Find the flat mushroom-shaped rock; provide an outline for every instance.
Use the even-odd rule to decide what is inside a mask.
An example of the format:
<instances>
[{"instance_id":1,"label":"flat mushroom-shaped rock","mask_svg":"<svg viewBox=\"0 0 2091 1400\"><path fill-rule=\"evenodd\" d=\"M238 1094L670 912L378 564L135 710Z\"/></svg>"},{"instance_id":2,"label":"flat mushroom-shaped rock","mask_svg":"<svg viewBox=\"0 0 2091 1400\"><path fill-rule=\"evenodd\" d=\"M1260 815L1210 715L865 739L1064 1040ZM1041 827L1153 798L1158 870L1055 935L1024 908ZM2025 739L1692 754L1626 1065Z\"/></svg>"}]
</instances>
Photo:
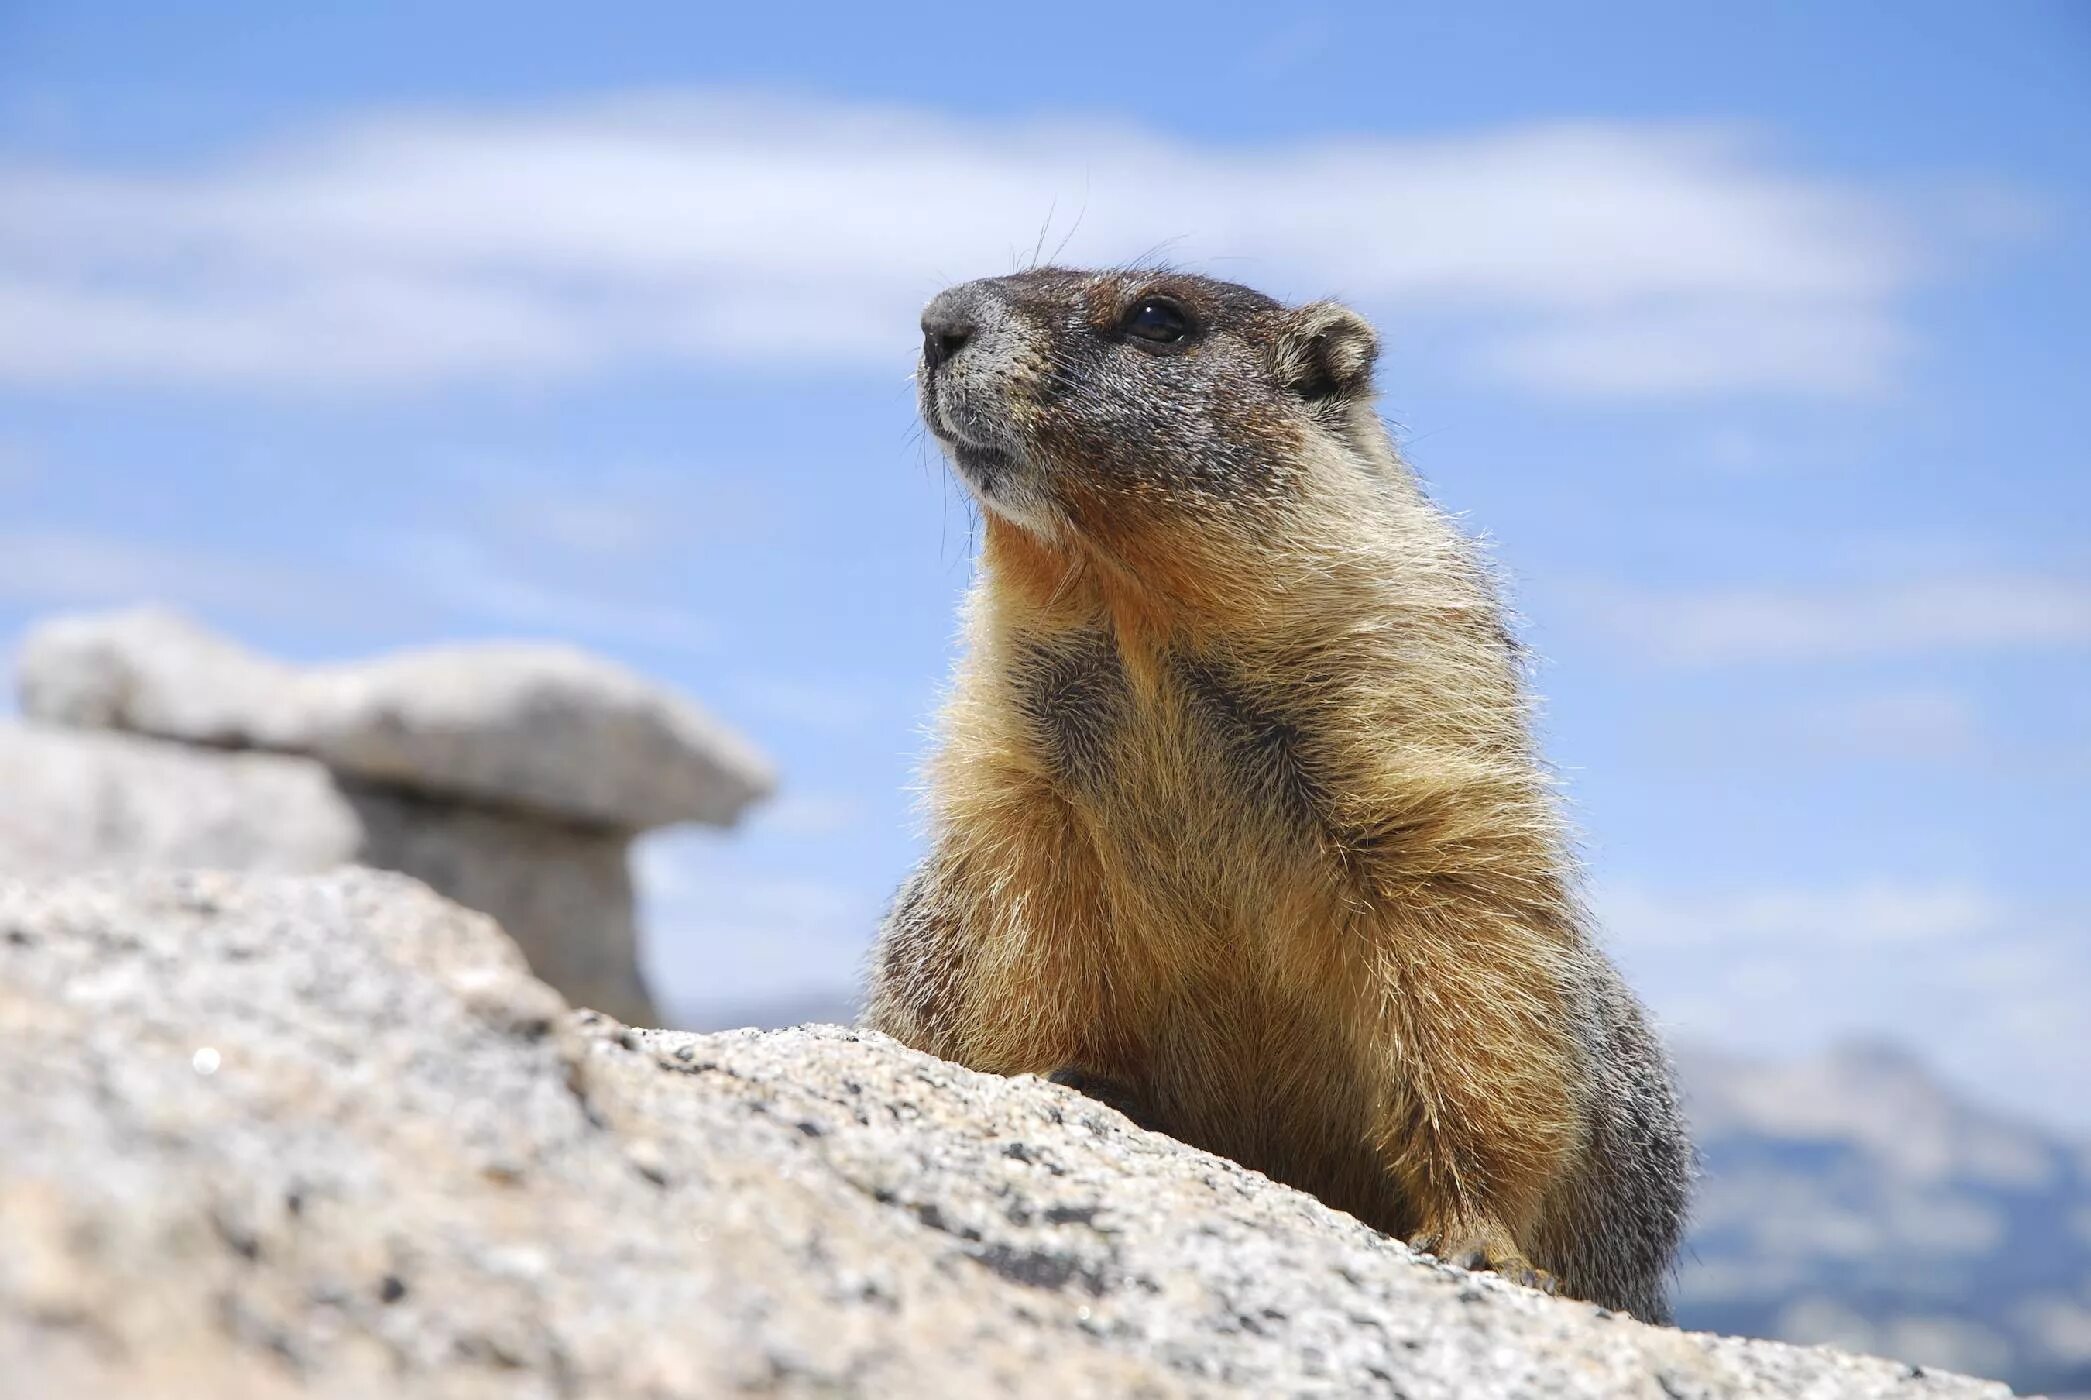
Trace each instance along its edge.
<instances>
[{"instance_id":1,"label":"flat mushroom-shaped rock","mask_svg":"<svg viewBox=\"0 0 2091 1400\"><path fill-rule=\"evenodd\" d=\"M53 724L125 730L199 744L305 753L341 773L435 797L517 808L565 821L634 830L687 821L724 825L774 786L770 767L754 748L694 704L612 663L557 644L476 644L421 649L357 664L297 669L259 656L170 612L151 609L55 620L26 640L18 667L24 714Z\"/></svg>"},{"instance_id":2,"label":"flat mushroom-shaped rock","mask_svg":"<svg viewBox=\"0 0 2091 1400\"><path fill-rule=\"evenodd\" d=\"M210 747L297 751L303 746L297 670L259 656L169 610L148 607L105 613L60 617L38 625L26 635L17 658L16 677L21 712L29 718L69 728L119 730Z\"/></svg>"}]
</instances>

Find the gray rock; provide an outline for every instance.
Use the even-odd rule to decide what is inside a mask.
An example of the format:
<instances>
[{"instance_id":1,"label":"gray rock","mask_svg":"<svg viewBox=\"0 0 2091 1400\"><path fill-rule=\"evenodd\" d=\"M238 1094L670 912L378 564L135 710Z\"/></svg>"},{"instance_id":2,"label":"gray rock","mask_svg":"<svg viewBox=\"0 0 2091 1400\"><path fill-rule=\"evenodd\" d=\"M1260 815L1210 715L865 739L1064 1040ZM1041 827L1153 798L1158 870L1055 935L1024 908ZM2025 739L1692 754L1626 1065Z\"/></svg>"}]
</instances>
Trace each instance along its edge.
<instances>
[{"instance_id":1,"label":"gray rock","mask_svg":"<svg viewBox=\"0 0 2091 1400\"><path fill-rule=\"evenodd\" d=\"M295 670L264 659L168 610L140 608L118 612L62 617L38 625L25 636L16 661L17 698L24 716L74 728L122 730L209 746L297 751L305 731Z\"/></svg>"},{"instance_id":2,"label":"gray rock","mask_svg":"<svg viewBox=\"0 0 2091 1400\"><path fill-rule=\"evenodd\" d=\"M619 667L562 645L484 644L425 649L352 665L303 669L266 661L170 612L144 609L56 620L31 632L18 659L18 682L23 713L55 724L125 730L206 745L309 754L341 772L426 794L529 810L561 820L636 830L688 820L724 825L774 785L768 764L752 747L694 705Z\"/></svg>"},{"instance_id":3,"label":"gray rock","mask_svg":"<svg viewBox=\"0 0 2091 1400\"><path fill-rule=\"evenodd\" d=\"M639 968L627 834L603 827L570 825L516 811L477 808L343 780L313 759L275 753L205 749L136 735L0 723L0 874L40 877L82 872L198 868L255 872L315 873L357 862L410 874L472 909L493 915L521 948L532 969L574 1002L636 1023L658 1020Z\"/></svg>"},{"instance_id":4,"label":"gray rock","mask_svg":"<svg viewBox=\"0 0 2091 1400\"><path fill-rule=\"evenodd\" d=\"M833 1029L690 1036L567 1017L493 927L400 878L356 872L314 879L197 876L0 885L0 1367L21 1394L324 1396L1094 1395L1729 1396L2002 1396L2001 1387L1838 1353L1661 1330L1437 1265L1298 1193L1164 1138L1053 1085L967 1073L874 1036Z\"/></svg>"},{"instance_id":5,"label":"gray rock","mask_svg":"<svg viewBox=\"0 0 2091 1400\"><path fill-rule=\"evenodd\" d=\"M657 1025L659 1016L638 965L638 938L627 834L612 829L564 825L521 813L464 806L387 789L349 783L343 789L361 824L360 863L411 875L464 906L492 915L521 948L533 972L573 1002L631 1023Z\"/></svg>"},{"instance_id":6,"label":"gray rock","mask_svg":"<svg viewBox=\"0 0 2091 1400\"><path fill-rule=\"evenodd\" d=\"M362 825L325 767L309 759L277 754L216 752L113 733L0 723L0 872L43 876L110 868L196 866L284 872L320 871L353 859L362 844Z\"/></svg>"}]
</instances>

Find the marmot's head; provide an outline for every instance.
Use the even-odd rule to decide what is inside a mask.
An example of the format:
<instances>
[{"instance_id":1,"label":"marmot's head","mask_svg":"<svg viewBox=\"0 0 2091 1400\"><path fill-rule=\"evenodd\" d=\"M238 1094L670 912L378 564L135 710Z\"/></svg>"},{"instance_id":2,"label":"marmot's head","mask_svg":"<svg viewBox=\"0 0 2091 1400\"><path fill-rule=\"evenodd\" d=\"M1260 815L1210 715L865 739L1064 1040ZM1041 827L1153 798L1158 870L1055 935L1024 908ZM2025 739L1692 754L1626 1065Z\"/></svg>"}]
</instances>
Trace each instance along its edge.
<instances>
[{"instance_id":1,"label":"marmot's head","mask_svg":"<svg viewBox=\"0 0 2091 1400\"><path fill-rule=\"evenodd\" d=\"M1178 543L1281 528L1288 504L1317 489L1313 463L1359 466L1389 459L1384 436L1370 408L1374 332L1357 314L1327 301L1291 308L1242 286L1172 271L1038 269L951 287L931 302L922 319L924 342L918 385L922 417L990 515L1045 543L1087 541L1120 556L1147 555L1134 541L1160 533Z\"/></svg>"}]
</instances>

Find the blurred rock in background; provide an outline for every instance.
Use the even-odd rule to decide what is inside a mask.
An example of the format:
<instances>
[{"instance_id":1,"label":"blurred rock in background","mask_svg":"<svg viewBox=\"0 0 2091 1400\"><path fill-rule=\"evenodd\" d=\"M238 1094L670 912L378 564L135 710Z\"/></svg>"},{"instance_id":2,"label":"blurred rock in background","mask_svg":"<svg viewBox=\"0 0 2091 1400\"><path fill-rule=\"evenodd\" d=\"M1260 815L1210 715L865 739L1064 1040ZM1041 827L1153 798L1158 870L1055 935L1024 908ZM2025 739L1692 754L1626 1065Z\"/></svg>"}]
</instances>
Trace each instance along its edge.
<instances>
[{"instance_id":1,"label":"blurred rock in background","mask_svg":"<svg viewBox=\"0 0 2091 1400\"><path fill-rule=\"evenodd\" d=\"M211 867L242 871L309 872L352 863L402 871L497 919L539 974L570 999L638 1025L659 1021L640 970L628 846L643 830L687 821L726 827L775 785L767 759L692 703L610 663L560 645L480 644L417 650L352 665L300 669L257 656L169 611L142 610L58 619L33 631L22 646L17 678L24 723L0 723L0 873L45 877L95 869Z\"/></svg>"}]
</instances>

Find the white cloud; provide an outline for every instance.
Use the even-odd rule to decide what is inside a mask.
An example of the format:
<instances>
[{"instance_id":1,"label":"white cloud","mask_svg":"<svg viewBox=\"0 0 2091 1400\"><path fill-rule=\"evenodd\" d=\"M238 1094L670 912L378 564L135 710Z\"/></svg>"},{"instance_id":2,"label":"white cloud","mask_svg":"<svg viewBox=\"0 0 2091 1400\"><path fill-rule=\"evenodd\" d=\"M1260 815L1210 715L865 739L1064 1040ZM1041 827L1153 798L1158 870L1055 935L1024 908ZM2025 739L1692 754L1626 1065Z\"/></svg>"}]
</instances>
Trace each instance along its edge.
<instances>
[{"instance_id":1,"label":"white cloud","mask_svg":"<svg viewBox=\"0 0 2091 1400\"><path fill-rule=\"evenodd\" d=\"M603 562L653 556L671 547L680 533L680 522L669 517L660 502L667 497L666 491L648 501L635 495L625 498L597 495L533 493L526 490L493 496L488 504L504 517L495 523L507 531L566 554Z\"/></svg>"},{"instance_id":2,"label":"white cloud","mask_svg":"<svg viewBox=\"0 0 2091 1400\"><path fill-rule=\"evenodd\" d=\"M1690 706L1671 707L1641 731L1636 743L1646 761L1695 767L1704 775L1750 768L1791 770L1795 765L1820 773L1823 765L1876 761L1900 764L1954 765L1966 772L1976 763L1995 778L2001 765L2036 756L2043 769L2051 769L2056 755L2052 740L2028 750L2007 726L2000 729L1969 695L1943 686L1921 684L1834 690L1824 694L1820 686L1798 687L1786 696L1765 696L1752 687Z\"/></svg>"},{"instance_id":3,"label":"white cloud","mask_svg":"<svg viewBox=\"0 0 2091 1400\"><path fill-rule=\"evenodd\" d=\"M0 491L25 488L43 475L43 464L39 455L25 445L0 437Z\"/></svg>"},{"instance_id":4,"label":"white cloud","mask_svg":"<svg viewBox=\"0 0 2091 1400\"><path fill-rule=\"evenodd\" d=\"M1154 249L1299 295L1339 292L1396 318L1455 317L1454 351L1481 372L1558 393L1675 395L1758 389L1837 395L1885 382L1910 343L1897 306L1924 261L1884 199L1785 172L1746 134L1720 129L1567 122L1410 140L1325 138L1270 146L1201 145L1119 125L989 124L897 108L686 94L515 113L415 112L376 116L212 164L149 174L61 167L0 172L0 379L22 384L139 381L351 391L405 391L448 380L571 375L643 357L763 370L905 365L917 308L943 282L1004 270L1067 231L1069 260L1121 261Z\"/></svg>"},{"instance_id":5,"label":"white cloud","mask_svg":"<svg viewBox=\"0 0 2091 1400\"><path fill-rule=\"evenodd\" d=\"M469 495L474 534L531 558L549 553L569 561L628 574L653 569L662 562L726 542L738 544L791 537L800 502L792 492L778 488L766 461L738 457L723 469L698 443L685 454L646 459L588 459L581 466L569 459L556 465L512 455L475 453L436 459L427 468Z\"/></svg>"},{"instance_id":6,"label":"white cloud","mask_svg":"<svg viewBox=\"0 0 2091 1400\"><path fill-rule=\"evenodd\" d=\"M1786 1059L1849 1038L1883 1038L1914 1049L1957 1081L2017 1110L2081 1129L2091 1127L2091 1102L2078 1067L2091 1060L2091 1022L2082 1015L2085 989L2091 986L2091 910L2080 905L2051 907L1965 882L1875 880L1827 888L1680 889L1641 882L1600 887L1592 897L1610 947L1674 1039Z\"/></svg>"},{"instance_id":7,"label":"white cloud","mask_svg":"<svg viewBox=\"0 0 2091 1400\"><path fill-rule=\"evenodd\" d=\"M634 643L700 654L717 647L718 629L706 618L589 583L576 586L537 571L517 571L472 538L438 532L407 533L375 541L361 560L273 560L81 531L45 528L0 532L0 605L40 611L152 602L169 604L211 618L229 616L355 624L360 631L387 620L426 619L431 607L455 621L520 629L531 635L566 635L585 643Z\"/></svg>"},{"instance_id":8,"label":"white cloud","mask_svg":"<svg viewBox=\"0 0 2091 1400\"><path fill-rule=\"evenodd\" d=\"M785 792L761 806L750 820L753 825L773 835L794 838L833 836L862 826L869 819L869 806L860 799L847 793L817 792Z\"/></svg>"},{"instance_id":9,"label":"white cloud","mask_svg":"<svg viewBox=\"0 0 2091 1400\"><path fill-rule=\"evenodd\" d=\"M1569 599L1572 609L1627 647L1663 663L1689 665L1798 661L1936 652L2076 647L2091 643L2091 580L2059 576L1990 574L1930 578L1821 590L1742 589L1695 593L1660 593L1613 589L1591 589Z\"/></svg>"},{"instance_id":10,"label":"white cloud","mask_svg":"<svg viewBox=\"0 0 2091 1400\"><path fill-rule=\"evenodd\" d=\"M1884 949L1950 943L1995 931L2005 922L2006 906L1989 893L1969 885L1946 882L1921 885L1874 881L1831 889L1760 889L1709 895L1681 904L1677 897L1630 885L1607 889L1600 900L1612 938L1622 946L1667 950L1682 948L1745 948L1759 952L1776 946L1819 947L1826 942L1849 947Z\"/></svg>"},{"instance_id":11,"label":"white cloud","mask_svg":"<svg viewBox=\"0 0 2091 1400\"><path fill-rule=\"evenodd\" d=\"M1525 332L1506 335L1489 353L1492 362L1512 378L1568 395L1707 394L1741 386L1840 395L1883 390L1912 345L1909 333L1868 300L1808 307L1776 301L1761 306L1738 303L1689 306L1659 305L1549 321Z\"/></svg>"},{"instance_id":12,"label":"white cloud","mask_svg":"<svg viewBox=\"0 0 2091 1400\"><path fill-rule=\"evenodd\" d=\"M881 684L868 677L849 678L835 677L813 678L747 673L734 677L732 685L746 703L775 718L829 734L848 734L862 731L877 709Z\"/></svg>"},{"instance_id":13,"label":"white cloud","mask_svg":"<svg viewBox=\"0 0 2091 1400\"><path fill-rule=\"evenodd\" d=\"M143 603L163 603L216 620L232 617L302 622L388 637L402 624L425 626L432 612L453 626L506 628L533 637L561 635L584 645L635 644L694 654L715 650L720 634L710 619L648 599L635 589L617 590L590 568L578 582L546 567L519 568L474 538L437 531L402 532L365 542L359 557L280 559L59 528L0 529L0 607L36 612Z\"/></svg>"}]
</instances>

